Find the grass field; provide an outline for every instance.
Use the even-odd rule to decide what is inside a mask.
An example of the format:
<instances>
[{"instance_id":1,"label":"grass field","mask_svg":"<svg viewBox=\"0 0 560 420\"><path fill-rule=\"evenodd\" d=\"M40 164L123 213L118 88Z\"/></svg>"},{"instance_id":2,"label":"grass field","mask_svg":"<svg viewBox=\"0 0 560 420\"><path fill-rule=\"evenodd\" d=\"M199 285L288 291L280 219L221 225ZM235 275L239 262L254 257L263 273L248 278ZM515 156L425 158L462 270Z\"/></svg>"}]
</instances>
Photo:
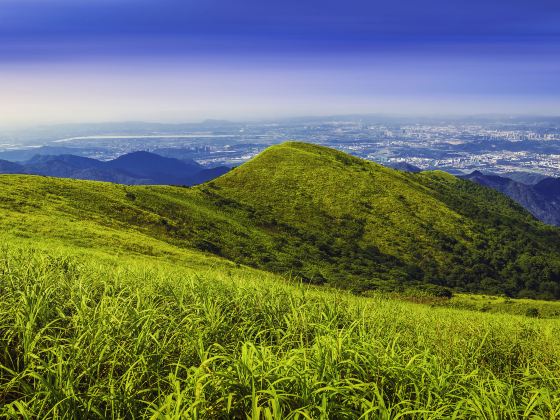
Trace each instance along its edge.
<instances>
[{"instance_id":1,"label":"grass field","mask_svg":"<svg viewBox=\"0 0 560 420\"><path fill-rule=\"evenodd\" d=\"M493 296L466 294L459 294L446 301L442 299L436 305L462 309L501 314L509 314L524 315L530 317L560 319L560 302L556 301L546 301L531 299L512 299L501 296Z\"/></svg>"},{"instance_id":2,"label":"grass field","mask_svg":"<svg viewBox=\"0 0 560 420\"><path fill-rule=\"evenodd\" d=\"M0 415L10 418L74 417L79 418L336 418L552 418L560 417L560 321L441 308L379 297L357 297L346 292L294 284L257 270L208 262L201 256L200 264L190 268L186 262L167 263L156 257L113 257L100 252L76 254L62 247L46 250L6 238L0 259Z\"/></svg>"},{"instance_id":3,"label":"grass field","mask_svg":"<svg viewBox=\"0 0 560 420\"><path fill-rule=\"evenodd\" d=\"M560 319L560 301L548 301L533 299L515 299L504 296L459 293L453 294L452 297L439 297L419 289L409 289L402 292L369 292L364 294L364 296L383 298L427 305L434 308L448 308L496 314L506 314L519 315L536 318L547 319Z\"/></svg>"},{"instance_id":4,"label":"grass field","mask_svg":"<svg viewBox=\"0 0 560 420\"><path fill-rule=\"evenodd\" d=\"M335 152L298 143L275 147L260 159L231 172L226 178L196 188L164 187L128 187L104 183L25 176L0 176L0 417L15 419L58 418L343 419L560 418L560 302L496 297L501 290L550 297L558 295L559 231L538 223L510 201L490 191L441 174L406 175ZM397 257L399 253L412 261L424 251L451 277L438 277L443 271L429 271L431 262L415 268ZM335 197L342 179L348 185L353 178L356 189ZM303 164L296 165L307 153L316 161L308 173ZM479 288L496 292L495 296L458 293ZM441 286L456 286L453 298L437 297L449 290ZM323 272L321 286L308 283ZM273 177L265 176L269 167L278 168Z\"/></svg>"}]
</instances>

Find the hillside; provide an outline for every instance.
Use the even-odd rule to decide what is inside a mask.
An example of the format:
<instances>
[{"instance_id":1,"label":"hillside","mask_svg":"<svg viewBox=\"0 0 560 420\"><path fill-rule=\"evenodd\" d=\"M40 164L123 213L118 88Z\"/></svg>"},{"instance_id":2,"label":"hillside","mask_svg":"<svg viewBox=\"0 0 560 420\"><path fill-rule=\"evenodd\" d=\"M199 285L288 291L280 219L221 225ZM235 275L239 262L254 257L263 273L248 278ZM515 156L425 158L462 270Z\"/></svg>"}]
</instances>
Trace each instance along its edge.
<instances>
[{"instance_id":1,"label":"hillside","mask_svg":"<svg viewBox=\"0 0 560 420\"><path fill-rule=\"evenodd\" d=\"M202 259L195 261L144 256L111 258L94 248L84 252L57 247L41 250L42 239L35 235L32 246L21 246L13 241L1 240L0 267L0 412L1 418L198 418L202 419L251 418L432 418L557 418L560 414L559 321L436 308L391 300L381 296L364 298L323 288L298 286L266 274Z\"/></svg>"},{"instance_id":2,"label":"hillside","mask_svg":"<svg viewBox=\"0 0 560 420\"><path fill-rule=\"evenodd\" d=\"M422 171L422 169L406 162L390 162L390 163L383 165L397 170L398 170L406 172L418 173Z\"/></svg>"},{"instance_id":3,"label":"hillside","mask_svg":"<svg viewBox=\"0 0 560 420\"><path fill-rule=\"evenodd\" d=\"M506 195L526 209L538 219L551 225L560 226L560 180L556 178L544 178L532 185L530 185L507 178L495 175L487 175L476 171L468 175L461 177L494 189Z\"/></svg>"},{"instance_id":4,"label":"hillside","mask_svg":"<svg viewBox=\"0 0 560 420\"><path fill-rule=\"evenodd\" d=\"M539 173L521 172L510 172L499 175L490 173L483 173L477 170L467 175L457 174L458 177L468 180L493 189L506 195L519 204L532 214L537 219L545 223L556 226L560 226L560 181L558 178L548 177ZM392 168L408 172L420 172L420 169L404 162L399 162L386 165Z\"/></svg>"},{"instance_id":5,"label":"hillside","mask_svg":"<svg viewBox=\"0 0 560 420\"><path fill-rule=\"evenodd\" d=\"M532 172L514 171L512 172L507 172L502 174L502 176L510 179L514 181L522 183L528 185L534 185L543 180L549 177L539 173Z\"/></svg>"},{"instance_id":6,"label":"hillside","mask_svg":"<svg viewBox=\"0 0 560 420\"><path fill-rule=\"evenodd\" d=\"M340 282L347 281L350 273L360 279L358 283L367 288L375 278L410 280L415 279L474 291L481 290L500 292L529 294L546 284L541 293L558 296L560 242L558 230L541 225L519 206L500 194L441 172L402 173L325 148L299 143L289 143L270 148L255 159L224 176L199 188L216 202L232 211L244 209L255 223L273 232L289 232L303 243L301 253L310 257L317 254L317 261L329 261L331 266L325 276Z\"/></svg>"},{"instance_id":7,"label":"hillside","mask_svg":"<svg viewBox=\"0 0 560 420\"><path fill-rule=\"evenodd\" d=\"M271 147L251 161L212 182L194 188L130 186L37 177L8 175L0 177L0 208L4 215L0 225L5 232L24 237L39 233L45 237L79 246L110 243L111 247L122 252L153 253L150 241L162 242L179 249L201 251L257 268L301 278L305 281L362 291L373 289L398 289L409 285L435 284L472 292L505 293L514 296L559 298L560 243L558 230L542 225L509 199L493 191L439 172L413 174L397 171L326 148L298 142ZM133 232L150 240L129 241L127 232Z\"/></svg>"},{"instance_id":8,"label":"hillside","mask_svg":"<svg viewBox=\"0 0 560 420\"><path fill-rule=\"evenodd\" d=\"M510 200L486 188L441 173L405 174L323 148L295 142L275 147L210 184L197 187L127 186L108 183L24 175L0 175L0 417L5 418L397 418L557 418L560 414L559 320L538 318L544 303L521 301L524 316L488 313L487 301L510 308L512 299L470 296L455 300L430 298L428 306L391 299L391 295L369 290L359 296L331 288L310 285L235 263L241 262L318 282L317 271L324 282L358 291L383 287L395 289L406 283L428 281L417 254L430 252L439 271L447 260L457 261L454 269L468 271L468 259L498 252L514 269L531 268L532 283L520 283L520 292L542 293L543 275L533 263L551 264L556 256L557 230L540 224ZM557 302L550 302L549 317L558 317ZM463 242L445 249L450 237Z\"/></svg>"}]
</instances>

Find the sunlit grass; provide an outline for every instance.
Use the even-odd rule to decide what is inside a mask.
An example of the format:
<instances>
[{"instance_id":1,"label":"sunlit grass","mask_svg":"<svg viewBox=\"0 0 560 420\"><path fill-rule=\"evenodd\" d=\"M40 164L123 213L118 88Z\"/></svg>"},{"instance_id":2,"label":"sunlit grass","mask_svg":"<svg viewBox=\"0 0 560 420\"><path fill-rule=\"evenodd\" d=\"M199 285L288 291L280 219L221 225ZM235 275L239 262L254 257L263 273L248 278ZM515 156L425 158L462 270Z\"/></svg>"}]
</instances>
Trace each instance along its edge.
<instances>
[{"instance_id":1,"label":"sunlit grass","mask_svg":"<svg viewBox=\"0 0 560 420\"><path fill-rule=\"evenodd\" d=\"M516 291L529 279L533 296L555 297L555 284L540 281L555 276L559 232L539 224L502 196L437 173L416 176L397 173L321 148L312 150L315 160L300 164L311 146L287 143L216 182L191 189L172 187L127 187L103 183L24 176L0 176L0 370L0 417L19 419L52 418L325 418L482 418L560 418L560 321L555 313L558 303L457 294L451 299L437 298L450 291L443 284L461 290ZM427 270L422 281L411 262L422 256L425 270L440 262L448 273ZM483 275L492 264L503 267L496 278ZM314 286L298 283L298 278L326 285ZM424 288L429 282L438 294ZM271 270L276 275L247 266Z\"/></svg>"},{"instance_id":2,"label":"sunlit grass","mask_svg":"<svg viewBox=\"0 0 560 420\"><path fill-rule=\"evenodd\" d=\"M153 259L121 259L97 255L76 257L63 250L46 252L9 244L3 247L0 262L0 414L15 418L65 417L80 418L152 417L157 418L361 418L508 418L521 417L554 418L560 415L560 323L556 321L437 308L378 297L357 297L345 292L298 286L250 269L218 267L193 270Z\"/></svg>"}]
</instances>

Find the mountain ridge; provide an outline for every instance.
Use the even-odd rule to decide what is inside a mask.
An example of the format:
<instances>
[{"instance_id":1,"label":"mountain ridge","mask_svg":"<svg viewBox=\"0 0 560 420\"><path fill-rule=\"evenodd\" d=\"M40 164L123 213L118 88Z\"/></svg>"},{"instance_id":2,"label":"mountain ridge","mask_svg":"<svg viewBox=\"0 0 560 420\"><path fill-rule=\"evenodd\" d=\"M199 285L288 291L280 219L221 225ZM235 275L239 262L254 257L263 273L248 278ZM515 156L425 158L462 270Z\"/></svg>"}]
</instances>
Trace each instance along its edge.
<instances>
[{"instance_id":1,"label":"mountain ridge","mask_svg":"<svg viewBox=\"0 0 560 420\"><path fill-rule=\"evenodd\" d=\"M497 191L504 194L522 206L539 220L545 223L556 226L560 226L560 179L552 177L548 177L538 173L520 172L514 172L501 174L489 173L476 170L469 174L463 175L458 175L459 178L466 179ZM408 172L419 172L422 170L405 162L387 165L387 166L396 169Z\"/></svg>"},{"instance_id":2,"label":"mountain ridge","mask_svg":"<svg viewBox=\"0 0 560 420\"><path fill-rule=\"evenodd\" d=\"M496 190L506 195L521 205L535 217L544 222L551 225L560 226L560 179L554 178L545 178L533 185L524 184L498 175L488 175L478 171L474 171L473 173L460 177Z\"/></svg>"},{"instance_id":3,"label":"mountain ridge","mask_svg":"<svg viewBox=\"0 0 560 420\"><path fill-rule=\"evenodd\" d=\"M89 220L122 236L121 229L131 230L182 249L207 252L233 262L276 273L300 278L307 282L351 289L358 292L381 288L394 290L415 285L429 284L467 291L529 297L560 298L560 234L558 229L541 224L520 206L498 192L438 171L414 174L398 171L324 147L292 142L269 148L255 158L213 181L191 188L167 186L127 186L96 182L13 175L1 176L0 207L7 216L0 226L13 234L27 236L48 226L48 236L80 245L97 241L90 226L86 230L89 239L79 239L86 234L72 235L72 220ZM130 248L124 239L116 244L117 249L145 249L140 244Z\"/></svg>"},{"instance_id":4,"label":"mountain ridge","mask_svg":"<svg viewBox=\"0 0 560 420\"><path fill-rule=\"evenodd\" d=\"M81 156L68 154L54 155L36 155L24 162L14 163L7 161L0 161L0 173L17 173L111 182L130 185L146 185L153 184L176 185L192 185L208 181L227 172L229 167L206 168L200 165L193 160L181 160L161 156L154 153L141 151L126 154L107 162Z\"/></svg>"}]
</instances>

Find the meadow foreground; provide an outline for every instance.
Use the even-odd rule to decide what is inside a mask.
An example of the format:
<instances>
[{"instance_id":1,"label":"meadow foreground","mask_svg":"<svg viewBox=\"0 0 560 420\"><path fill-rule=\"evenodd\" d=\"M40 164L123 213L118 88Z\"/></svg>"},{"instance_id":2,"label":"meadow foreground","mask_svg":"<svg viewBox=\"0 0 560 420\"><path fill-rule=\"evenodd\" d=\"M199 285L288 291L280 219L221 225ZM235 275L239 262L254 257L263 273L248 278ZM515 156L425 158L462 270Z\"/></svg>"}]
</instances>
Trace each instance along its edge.
<instances>
[{"instance_id":1,"label":"meadow foreground","mask_svg":"<svg viewBox=\"0 0 560 420\"><path fill-rule=\"evenodd\" d=\"M195 271L153 259L131 259L82 255L78 257L62 249L48 252L4 241L0 267L0 369L0 415L9 418L275 418L489 418L555 418L560 415L560 321L437 308L378 297L357 297L342 291L290 284L272 275L244 268L217 266Z\"/></svg>"}]
</instances>

